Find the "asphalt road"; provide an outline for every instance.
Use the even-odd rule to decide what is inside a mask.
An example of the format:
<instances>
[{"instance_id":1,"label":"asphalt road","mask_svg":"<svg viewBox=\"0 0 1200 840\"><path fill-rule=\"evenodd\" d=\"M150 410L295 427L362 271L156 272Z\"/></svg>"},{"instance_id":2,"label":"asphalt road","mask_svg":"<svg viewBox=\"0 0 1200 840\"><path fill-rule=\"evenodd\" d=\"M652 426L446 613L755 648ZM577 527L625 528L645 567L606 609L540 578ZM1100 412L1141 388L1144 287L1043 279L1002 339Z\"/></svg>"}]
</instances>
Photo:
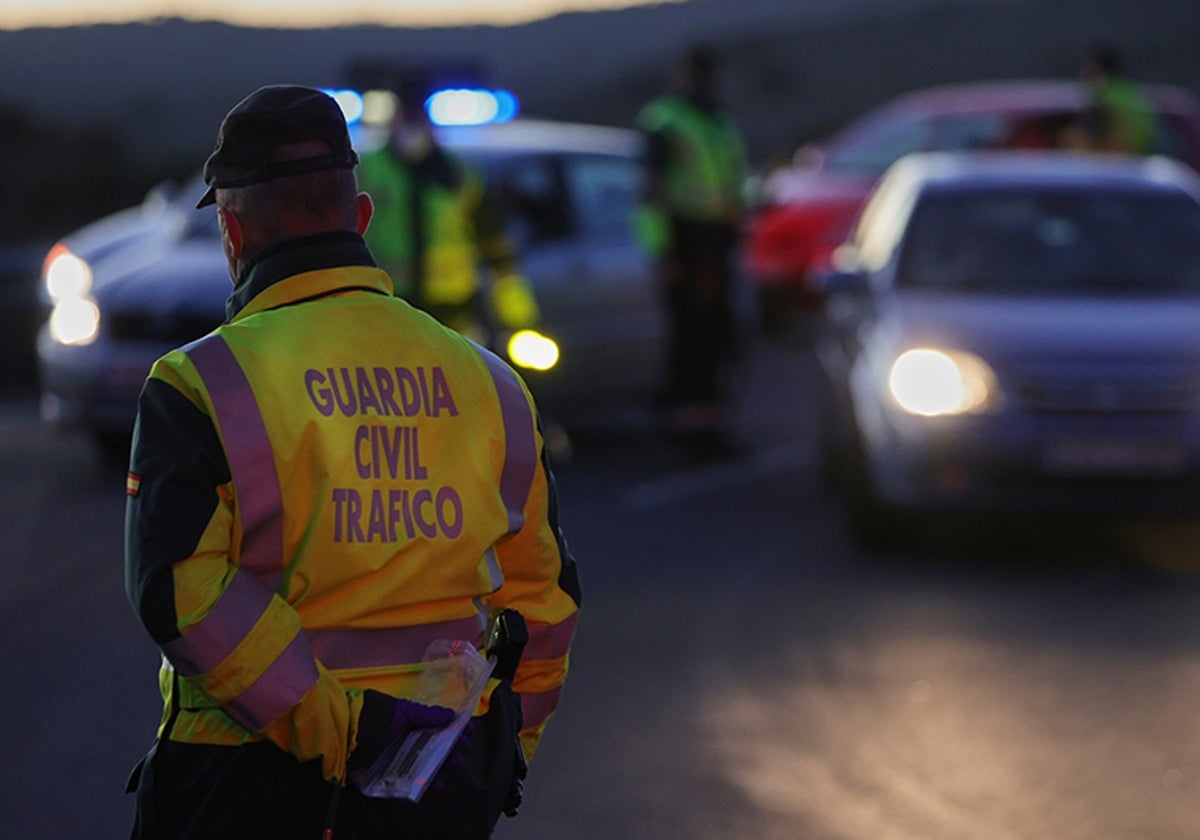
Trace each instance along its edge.
<instances>
[{"instance_id":1,"label":"asphalt road","mask_svg":"<svg viewBox=\"0 0 1200 840\"><path fill-rule=\"evenodd\" d=\"M714 464L689 464L674 456L638 414L627 414L575 439L575 454L558 468L563 520L583 576L585 603L566 694L531 770L523 813L501 823L498 839L712 840L1190 840L1200 834L1200 588L1200 525L1176 522L1006 520L958 529L914 556L865 555L848 537L840 509L815 478L808 406L811 362L799 342L755 349L740 384L740 457ZM149 743L160 712L155 679L158 658L124 600L121 578L123 475L97 458L82 439L45 430L26 401L0 405L0 486L5 510L0 597L0 720L4 728L0 801L4 835L27 840L126 836L132 804L122 793L126 773Z\"/></svg>"}]
</instances>

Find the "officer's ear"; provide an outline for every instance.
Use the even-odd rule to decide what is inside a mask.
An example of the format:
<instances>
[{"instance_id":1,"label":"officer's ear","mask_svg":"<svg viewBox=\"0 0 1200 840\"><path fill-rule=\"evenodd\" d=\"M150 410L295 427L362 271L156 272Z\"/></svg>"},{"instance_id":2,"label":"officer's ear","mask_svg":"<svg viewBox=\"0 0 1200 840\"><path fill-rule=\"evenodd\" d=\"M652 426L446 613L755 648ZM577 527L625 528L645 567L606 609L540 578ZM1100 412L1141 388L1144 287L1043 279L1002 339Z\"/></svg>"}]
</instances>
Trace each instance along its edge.
<instances>
[{"instance_id":1,"label":"officer's ear","mask_svg":"<svg viewBox=\"0 0 1200 840\"><path fill-rule=\"evenodd\" d=\"M245 236L240 221L232 210L224 207L218 207L218 221L227 255L231 260L241 260L245 245Z\"/></svg>"},{"instance_id":2,"label":"officer's ear","mask_svg":"<svg viewBox=\"0 0 1200 840\"><path fill-rule=\"evenodd\" d=\"M374 207L373 200L366 192L358 194L357 198L356 215L356 228L359 235L364 235L368 228L374 212Z\"/></svg>"}]
</instances>

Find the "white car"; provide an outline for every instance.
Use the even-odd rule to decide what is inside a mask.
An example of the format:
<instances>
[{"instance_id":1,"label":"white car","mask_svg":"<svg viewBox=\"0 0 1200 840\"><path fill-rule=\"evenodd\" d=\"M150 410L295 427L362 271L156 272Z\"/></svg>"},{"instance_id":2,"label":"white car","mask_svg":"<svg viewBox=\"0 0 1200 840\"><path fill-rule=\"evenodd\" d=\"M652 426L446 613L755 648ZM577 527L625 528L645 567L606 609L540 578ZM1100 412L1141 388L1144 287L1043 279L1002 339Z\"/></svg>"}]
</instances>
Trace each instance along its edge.
<instances>
[{"instance_id":1,"label":"white car","mask_svg":"<svg viewBox=\"0 0 1200 840\"><path fill-rule=\"evenodd\" d=\"M646 404L652 397L661 369L665 333L650 265L634 241L630 220L639 189L641 137L631 130L517 119L503 124L443 129L441 141L454 152L486 168L490 187L501 201L520 255L520 268L535 288L542 316L537 331L557 345L558 361L546 371L533 368L512 352L546 416L562 423L619 400ZM55 245L43 282L50 314L37 339L42 416L55 424L86 429L110 452L123 453L128 445L138 393L153 361L166 351L204 335L223 320L230 283L218 236L214 208L193 209L204 187L197 179L169 198L161 197L75 232Z\"/></svg>"}]
</instances>

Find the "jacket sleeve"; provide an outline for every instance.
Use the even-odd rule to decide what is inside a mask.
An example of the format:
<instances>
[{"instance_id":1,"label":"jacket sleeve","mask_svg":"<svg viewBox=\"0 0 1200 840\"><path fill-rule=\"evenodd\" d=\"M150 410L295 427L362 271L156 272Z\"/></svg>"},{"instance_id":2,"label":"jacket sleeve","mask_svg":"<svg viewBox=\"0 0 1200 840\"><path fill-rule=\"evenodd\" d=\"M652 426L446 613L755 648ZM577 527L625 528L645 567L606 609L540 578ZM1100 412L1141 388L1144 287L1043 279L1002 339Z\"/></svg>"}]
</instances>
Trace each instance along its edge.
<instances>
[{"instance_id":1,"label":"jacket sleeve","mask_svg":"<svg viewBox=\"0 0 1200 840\"><path fill-rule=\"evenodd\" d=\"M570 649L579 616L581 591L576 564L559 524L557 495L554 477L538 423L536 432L538 460L524 508L523 526L496 546L496 553L505 581L493 600L494 606L515 608L524 616L529 632L529 640L517 670L514 688L521 696L524 725L520 736L528 760L532 758L547 722L557 706L568 670Z\"/></svg>"},{"instance_id":2,"label":"jacket sleeve","mask_svg":"<svg viewBox=\"0 0 1200 840\"><path fill-rule=\"evenodd\" d=\"M185 708L220 709L228 719L223 722L224 738L242 729L241 741L265 737L303 761L320 758L327 780L344 779L351 723L361 706L361 696L349 697L339 682L313 658L296 612L266 583L236 563L236 540L240 535L230 470L214 424L204 409L197 390L187 385L176 366L159 362L140 395L127 492L126 531L126 589L134 610L179 677L171 702Z\"/></svg>"}]
</instances>

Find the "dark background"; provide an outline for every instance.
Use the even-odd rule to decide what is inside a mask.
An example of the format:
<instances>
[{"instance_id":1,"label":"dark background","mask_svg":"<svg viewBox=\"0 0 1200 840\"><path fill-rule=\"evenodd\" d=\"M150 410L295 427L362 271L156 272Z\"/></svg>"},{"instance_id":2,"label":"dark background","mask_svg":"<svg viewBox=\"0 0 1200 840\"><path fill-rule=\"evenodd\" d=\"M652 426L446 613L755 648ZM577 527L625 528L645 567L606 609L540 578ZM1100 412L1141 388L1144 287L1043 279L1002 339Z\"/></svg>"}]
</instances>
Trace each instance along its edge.
<instances>
[{"instance_id":1,"label":"dark background","mask_svg":"<svg viewBox=\"0 0 1200 840\"><path fill-rule=\"evenodd\" d=\"M0 397L31 389L37 270L46 248L57 238L90 220L139 202L156 183L193 173L211 148L221 115L238 99L262 84L288 82L326 86L346 84L351 66L363 61L466 62L479 66L492 84L516 91L528 116L630 126L639 107L663 86L668 66L688 44L705 41L718 49L725 63L724 96L742 123L753 161L759 167L789 154L800 144L821 138L865 110L907 90L932 84L1012 77L1073 77L1088 46L1104 40L1122 49L1132 77L1200 90L1200 4L1194 0L689 0L615 11L565 14L521 26L409 29L366 26L313 30L253 29L172 19L146 23L0 32L0 305Z\"/></svg>"},{"instance_id":2,"label":"dark background","mask_svg":"<svg viewBox=\"0 0 1200 840\"><path fill-rule=\"evenodd\" d=\"M0 161L3 237L12 243L54 237L103 212L135 203L158 180L192 171L211 147L220 118L233 103L261 84L287 81L329 87L344 83L351 63L366 60L466 60L479 65L495 84L517 92L528 115L629 126L639 106L662 86L668 65L687 44L700 40L713 44L725 59L725 97L742 122L754 161L761 163L828 133L857 114L905 90L936 83L1022 76L1073 76L1089 44L1112 41L1124 51L1132 76L1200 89L1200 3L1190 0L692 0L684 2L598 13L572 13L520 26L420 30L360 27L313 30L248 29L219 24L168 20L139 24L0 32Z\"/></svg>"},{"instance_id":3,"label":"dark background","mask_svg":"<svg viewBox=\"0 0 1200 840\"><path fill-rule=\"evenodd\" d=\"M1013 521L922 557L871 556L854 545L815 464L814 360L799 347L775 344L756 351L742 391L738 431L757 447L736 463L682 470L651 433L595 441L558 473L563 519L581 567L587 599L565 701L533 767L527 807L497 837L725 840L731 838L831 840L1007 838L1195 840L1200 816L1200 742L1196 720L1200 526L1169 530L1112 518L1071 527ZM495 82L519 92L529 114L623 125L659 86L668 61L691 40L712 40L728 59L727 90L759 164L902 91L930 83L1014 76L1072 76L1086 46L1103 38L1124 48L1134 77L1200 89L1200 1L1114 0L694 0L673 6L559 18L513 29L262 31L184 22L0 33L0 231L0 494L6 510L6 586L0 590L0 714L6 721L2 835L28 840L122 836L132 811L121 785L157 720L156 652L124 601L119 567L124 471L105 465L83 437L54 434L36 418L32 397L32 332L37 266L51 239L96 216L137 201L158 179L199 166L225 109L260 83L336 84L348 61L365 57L484 54Z\"/></svg>"}]
</instances>

